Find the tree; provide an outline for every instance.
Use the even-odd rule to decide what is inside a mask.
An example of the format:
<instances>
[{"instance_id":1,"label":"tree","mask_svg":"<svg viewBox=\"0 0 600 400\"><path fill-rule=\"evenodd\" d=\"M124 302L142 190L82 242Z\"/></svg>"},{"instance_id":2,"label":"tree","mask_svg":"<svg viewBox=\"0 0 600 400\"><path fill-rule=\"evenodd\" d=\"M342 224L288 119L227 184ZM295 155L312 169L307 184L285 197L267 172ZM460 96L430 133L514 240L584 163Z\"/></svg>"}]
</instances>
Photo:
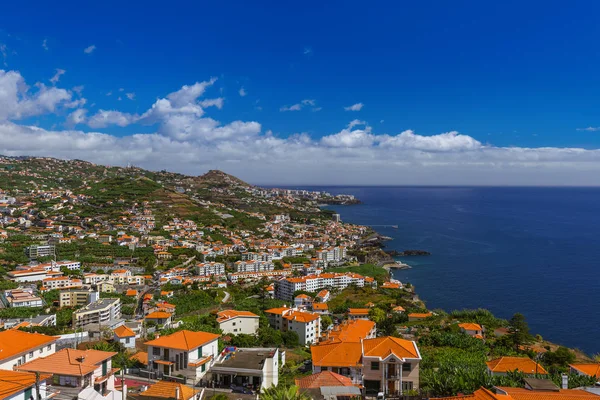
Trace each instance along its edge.
<instances>
[{"instance_id":1,"label":"tree","mask_svg":"<svg viewBox=\"0 0 600 400\"><path fill-rule=\"evenodd\" d=\"M513 343L517 349L521 345L525 343L530 339L529 328L527 323L523 314L515 313L509 322L509 332L511 336Z\"/></svg>"},{"instance_id":2,"label":"tree","mask_svg":"<svg viewBox=\"0 0 600 400\"><path fill-rule=\"evenodd\" d=\"M293 331L287 331L281 334L284 344L288 347L295 347L299 345L299 337L297 333Z\"/></svg>"},{"instance_id":3,"label":"tree","mask_svg":"<svg viewBox=\"0 0 600 400\"><path fill-rule=\"evenodd\" d=\"M333 321L331 317L327 315L323 315L322 317L321 315L321 330L324 331L331 325L332 325Z\"/></svg>"},{"instance_id":4,"label":"tree","mask_svg":"<svg viewBox=\"0 0 600 400\"><path fill-rule=\"evenodd\" d=\"M310 400L311 398L304 394L300 393L299 388L296 386L284 387L286 386L277 386L265 390L261 395L261 400Z\"/></svg>"},{"instance_id":5,"label":"tree","mask_svg":"<svg viewBox=\"0 0 600 400\"><path fill-rule=\"evenodd\" d=\"M575 361L576 355L567 348L561 345L556 351L552 352L553 351L546 352L543 356L543 360L546 365L553 366L564 367L571 363Z\"/></svg>"},{"instance_id":6,"label":"tree","mask_svg":"<svg viewBox=\"0 0 600 400\"><path fill-rule=\"evenodd\" d=\"M381 324L382 322L386 320L387 316L386 312L380 308L375 307L375 308L370 309L369 314L369 318L377 324Z\"/></svg>"},{"instance_id":7,"label":"tree","mask_svg":"<svg viewBox=\"0 0 600 400\"><path fill-rule=\"evenodd\" d=\"M215 394L215 395L209 398L209 400L228 400L229 398L226 394L220 393L219 394Z\"/></svg>"}]
</instances>

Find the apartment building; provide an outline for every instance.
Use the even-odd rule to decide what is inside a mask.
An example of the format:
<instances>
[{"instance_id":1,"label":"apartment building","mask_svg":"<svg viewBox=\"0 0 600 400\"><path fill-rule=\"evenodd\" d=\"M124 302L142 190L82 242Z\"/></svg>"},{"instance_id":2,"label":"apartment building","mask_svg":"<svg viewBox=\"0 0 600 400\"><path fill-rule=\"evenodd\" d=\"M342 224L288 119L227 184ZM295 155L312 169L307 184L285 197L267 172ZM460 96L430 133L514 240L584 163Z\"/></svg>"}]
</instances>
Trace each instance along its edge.
<instances>
[{"instance_id":1,"label":"apartment building","mask_svg":"<svg viewBox=\"0 0 600 400\"><path fill-rule=\"evenodd\" d=\"M308 345L318 342L320 335L320 314L307 312L294 308L281 307L267 310L265 312L269 321L270 326L282 332L293 331L297 333L299 338L300 345Z\"/></svg>"},{"instance_id":2,"label":"apartment building","mask_svg":"<svg viewBox=\"0 0 600 400\"><path fill-rule=\"evenodd\" d=\"M250 281L255 281L263 279L276 279L289 276L293 273L289 270L272 270L274 271L252 272L248 272L232 273L228 274L228 278L232 283L236 283L241 280Z\"/></svg>"},{"instance_id":3,"label":"apartment building","mask_svg":"<svg viewBox=\"0 0 600 400\"><path fill-rule=\"evenodd\" d=\"M55 255L55 246L50 244L46 245L35 245L29 246L25 248L25 254L30 260L34 260L38 258L46 257Z\"/></svg>"},{"instance_id":4,"label":"apartment building","mask_svg":"<svg viewBox=\"0 0 600 400\"><path fill-rule=\"evenodd\" d=\"M213 364L219 353L218 348L218 339L220 335L200 331L196 332L186 330L182 330L169 335L162 336L156 339L146 342L148 350L148 369L156 373L159 377L168 376L182 375L196 382L203 377Z\"/></svg>"},{"instance_id":5,"label":"apartment building","mask_svg":"<svg viewBox=\"0 0 600 400\"><path fill-rule=\"evenodd\" d=\"M45 279L55 277L59 277L63 275L62 271L57 270L57 271L52 270L48 271L42 267L33 267L26 269L19 269L7 272L7 278L18 283L23 282L31 282L42 281Z\"/></svg>"},{"instance_id":6,"label":"apartment building","mask_svg":"<svg viewBox=\"0 0 600 400\"><path fill-rule=\"evenodd\" d=\"M76 310L73 314L73 328L80 328L90 324L106 324L111 320L120 318L121 314L121 306L120 299L116 298L104 298L89 304L83 308Z\"/></svg>"},{"instance_id":7,"label":"apartment building","mask_svg":"<svg viewBox=\"0 0 600 400\"><path fill-rule=\"evenodd\" d=\"M225 272L225 266L223 263L213 262L207 262L205 263L200 263L196 264L196 274L200 276L219 275L223 275Z\"/></svg>"},{"instance_id":8,"label":"apartment building","mask_svg":"<svg viewBox=\"0 0 600 400\"><path fill-rule=\"evenodd\" d=\"M9 329L0 332L0 370L12 370L16 367L38 358L53 354L56 350L56 337L35 333L31 333L15 329Z\"/></svg>"},{"instance_id":9,"label":"apartment building","mask_svg":"<svg viewBox=\"0 0 600 400\"><path fill-rule=\"evenodd\" d=\"M247 261L238 261L234 263L234 268L235 272L254 272L273 271L275 268L272 262L259 261L253 260L249 260Z\"/></svg>"},{"instance_id":10,"label":"apartment building","mask_svg":"<svg viewBox=\"0 0 600 400\"><path fill-rule=\"evenodd\" d=\"M59 303L60 307L85 306L98 300L99 300L99 292L94 291L89 289L78 289L73 290L64 290L60 292L59 297Z\"/></svg>"},{"instance_id":11,"label":"apartment building","mask_svg":"<svg viewBox=\"0 0 600 400\"><path fill-rule=\"evenodd\" d=\"M75 288L81 288L83 285L83 281L80 279L74 279L67 277L54 277L43 279L42 284L43 285L41 290L44 291L52 290L54 289L59 290Z\"/></svg>"},{"instance_id":12,"label":"apartment building","mask_svg":"<svg viewBox=\"0 0 600 400\"><path fill-rule=\"evenodd\" d=\"M259 327L259 316L251 312L247 311L225 310L217 313L217 320L219 327L223 332L225 334L243 334L256 335Z\"/></svg>"},{"instance_id":13,"label":"apartment building","mask_svg":"<svg viewBox=\"0 0 600 400\"><path fill-rule=\"evenodd\" d=\"M34 289L23 289L19 288L19 289L6 290L3 295L3 301L6 306L14 308L21 307L42 307L44 303L42 299L34 294Z\"/></svg>"},{"instance_id":14,"label":"apartment building","mask_svg":"<svg viewBox=\"0 0 600 400\"><path fill-rule=\"evenodd\" d=\"M227 387L231 385L265 389L278 385L279 367L281 366L279 361L280 355L278 348L236 348L226 347L217 359L210 370L211 378L215 380L219 385Z\"/></svg>"},{"instance_id":15,"label":"apartment building","mask_svg":"<svg viewBox=\"0 0 600 400\"><path fill-rule=\"evenodd\" d=\"M342 290L353 284L359 287L364 287L366 284L376 288L377 282L372 278L353 273L322 273L318 275L310 275L302 277L292 277L280 280L276 282L276 298L289 301L293 300L294 292L301 290L311 292L317 292L323 289L332 288L336 288Z\"/></svg>"}]
</instances>

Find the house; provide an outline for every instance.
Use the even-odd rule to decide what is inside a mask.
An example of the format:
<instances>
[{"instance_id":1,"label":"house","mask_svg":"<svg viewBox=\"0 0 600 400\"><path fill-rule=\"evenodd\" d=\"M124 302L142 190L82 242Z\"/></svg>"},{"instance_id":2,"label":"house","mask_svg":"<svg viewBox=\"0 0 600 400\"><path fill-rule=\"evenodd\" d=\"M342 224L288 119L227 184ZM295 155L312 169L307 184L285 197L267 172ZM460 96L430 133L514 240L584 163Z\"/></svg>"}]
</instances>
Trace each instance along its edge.
<instances>
[{"instance_id":1,"label":"house","mask_svg":"<svg viewBox=\"0 0 600 400\"><path fill-rule=\"evenodd\" d=\"M196 382L204 376L206 372L212 365L218 354L218 339L221 335L199 331L195 332L186 330L182 330L169 335L163 336L145 343L148 347L148 369L161 377L163 376L182 375Z\"/></svg>"},{"instance_id":2,"label":"house","mask_svg":"<svg viewBox=\"0 0 600 400\"><path fill-rule=\"evenodd\" d=\"M51 376L51 374L40 374L39 380L34 373L4 370L0 370L0 398L3 399L18 400L43 399L50 398L52 394L48 389L46 382ZM39 393L36 389L36 381L39 388Z\"/></svg>"},{"instance_id":3,"label":"house","mask_svg":"<svg viewBox=\"0 0 600 400\"><path fill-rule=\"evenodd\" d=\"M491 390L482 387L470 395L446 397L442 398L435 398L438 400L525 400L600 400L600 396L583 390L575 389L542 389L524 388L502 387L495 387Z\"/></svg>"},{"instance_id":4,"label":"house","mask_svg":"<svg viewBox=\"0 0 600 400\"><path fill-rule=\"evenodd\" d=\"M319 302L325 303L325 302L329 301L330 297L331 297L330 294L329 290L325 289L323 289L317 293L315 300Z\"/></svg>"},{"instance_id":5,"label":"house","mask_svg":"<svg viewBox=\"0 0 600 400\"><path fill-rule=\"evenodd\" d=\"M114 341L119 343L127 349L135 349L135 340L136 336L135 332L126 326L122 325L113 330Z\"/></svg>"},{"instance_id":6,"label":"house","mask_svg":"<svg viewBox=\"0 0 600 400\"><path fill-rule=\"evenodd\" d=\"M297 296L296 296L294 300L294 303L295 307L300 308L310 308L313 302L313 299L309 296L305 294L301 294Z\"/></svg>"},{"instance_id":7,"label":"house","mask_svg":"<svg viewBox=\"0 0 600 400\"><path fill-rule=\"evenodd\" d=\"M394 313L401 314L405 313L405 309L401 306L397 306L392 309L392 310Z\"/></svg>"},{"instance_id":8,"label":"house","mask_svg":"<svg viewBox=\"0 0 600 400\"><path fill-rule=\"evenodd\" d=\"M227 387L231 385L250 387L256 389L260 388L265 389L278 384L280 354L278 348L225 348L221 353L210 371L211 379L220 385Z\"/></svg>"},{"instance_id":9,"label":"house","mask_svg":"<svg viewBox=\"0 0 600 400\"><path fill-rule=\"evenodd\" d=\"M539 364L527 357L502 357L486 362L488 373L493 376L503 376L512 371L519 371L526 375L548 375L547 371Z\"/></svg>"},{"instance_id":10,"label":"house","mask_svg":"<svg viewBox=\"0 0 600 400\"><path fill-rule=\"evenodd\" d=\"M569 364L570 372L576 374L585 376L594 377L600 380L600 364L596 363L591 363L589 364Z\"/></svg>"},{"instance_id":11,"label":"house","mask_svg":"<svg viewBox=\"0 0 600 400\"><path fill-rule=\"evenodd\" d=\"M6 290L3 297L4 303L13 308L20 307L43 307L43 302L41 298L35 295L32 289L23 289L19 288L19 289Z\"/></svg>"},{"instance_id":12,"label":"house","mask_svg":"<svg viewBox=\"0 0 600 400\"><path fill-rule=\"evenodd\" d=\"M320 315L316 313L311 313L299 310L295 308L280 307L271 309L265 311L269 320L269 324L274 328L282 332L293 331L297 333L299 337L299 343L302 345L312 344L317 342L320 334Z\"/></svg>"},{"instance_id":13,"label":"house","mask_svg":"<svg viewBox=\"0 0 600 400\"><path fill-rule=\"evenodd\" d=\"M113 352L108 352L96 350L77 350L68 348L47 356L39 358L17 367L17 370L45 374L53 374L53 385L61 387L61 394L68 388L75 388L78 392L88 388L92 388L98 393L104 395L114 392L114 383L115 373L119 370L112 367L112 357L119 353Z\"/></svg>"},{"instance_id":14,"label":"house","mask_svg":"<svg viewBox=\"0 0 600 400\"><path fill-rule=\"evenodd\" d=\"M349 308L348 311L348 319L352 320L361 319L369 319L369 309L367 308Z\"/></svg>"},{"instance_id":15,"label":"house","mask_svg":"<svg viewBox=\"0 0 600 400\"><path fill-rule=\"evenodd\" d=\"M141 400L200 400L200 391L183 384L176 382L165 381L163 380L149 386L148 389L136 395L129 395L130 398Z\"/></svg>"},{"instance_id":16,"label":"house","mask_svg":"<svg viewBox=\"0 0 600 400\"><path fill-rule=\"evenodd\" d=\"M296 379L295 383L303 394L307 395L310 399L321 399L340 398L344 399L355 398L362 398L360 388L354 385L351 379L330 371L324 371L300 379Z\"/></svg>"},{"instance_id":17,"label":"house","mask_svg":"<svg viewBox=\"0 0 600 400\"><path fill-rule=\"evenodd\" d=\"M429 312L425 313L410 313L408 314L409 322L418 321L424 320L433 316L433 313Z\"/></svg>"},{"instance_id":18,"label":"house","mask_svg":"<svg viewBox=\"0 0 600 400\"><path fill-rule=\"evenodd\" d=\"M167 312L161 311L155 311L143 317L145 318L143 319L147 322L155 323L157 326L162 327L170 325L172 322L172 314Z\"/></svg>"},{"instance_id":19,"label":"house","mask_svg":"<svg viewBox=\"0 0 600 400\"><path fill-rule=\"evenodd\" d=\"M56 342L58 338L37 333L31 333L15 329L0 331L0 370L12 370L16 367L38 358L53 354L56 350Z\"/></svg>"},{"instance_id":20,"label":"house","mask_svg":"<svg viewBox=\"0 0 600 400\"><path fill-rule=\"evenodd\" d=\"M312 308L313 312L323 315L329 314L328 304L324 303L313 303Z\"/></svg>"},{"instance_id":21,"label":"house","mask_svg":"<svg viewBox=\"0 0 600 400\"><path fill-rule=\"evenodd\" d=\"M340 324L336 325L333 329L326 333L325 341L340 342L359 342L362 340L376 337L376 323L372 321L368 320L357 319L352 321L346 320Z\"/></svg>"},{"instance_id":22,"label":"house","mask_svg":"<svg viewBox=\"0 0 600 400\"><path fill-rule=\"evenodd\" d=\"M367 394L383 392L387 395L397 395L409 390L419 390L419 363L422 358L415 342L393 337L381 337L362 340L358 342L330 342L323 344L311 346L313 366L313 373L318 373L324 371L331 371L350 378L353 384L363 385L366 389Z\"/></svg>"},{"instance_id":23,"label":"house","mask_svg":"<svg viewBox=\"0 0 600 400\"><path fill-rule=\"evenodd\" d=\"M245 334L256 335L259 327L259 316L253 313L247 311L225 310L217 313L217 321L221 330L226 334Z\"/></svg>"},{"instance_id":24,"label":"house","mask_svg":"<svg viewBox=\"0 0 600 400\"><path fill-rule=\"evenodd\" d=\"M476 323L460 323L458 325L462 332L472 337L480 339L483 339L483 330L482 326Z\"/></svg>"}]
</instances>

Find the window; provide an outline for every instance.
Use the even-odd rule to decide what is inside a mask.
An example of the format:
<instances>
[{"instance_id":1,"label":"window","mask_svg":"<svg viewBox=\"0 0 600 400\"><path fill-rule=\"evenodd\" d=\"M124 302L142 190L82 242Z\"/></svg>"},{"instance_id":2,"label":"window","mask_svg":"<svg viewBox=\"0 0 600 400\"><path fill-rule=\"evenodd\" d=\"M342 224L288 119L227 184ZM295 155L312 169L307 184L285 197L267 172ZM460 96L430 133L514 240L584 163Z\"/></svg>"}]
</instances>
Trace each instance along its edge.
<instances>
[{"instance_id":1,"label":"window","mask_svg":"<svg viewBox=\"0 0 600 400\"><path fill-rule=\"evenodd\" d=\"M198 346L198 350L197 357L198 359L202 358L203 354L202 350L202 346L200 346L199 348Z\"/></svg>"},{"instance_id":2,"label":"window","mask_svg":"<svg viewBox=\"0 0 600 400\"><path fill-rule=\"evenodd\" d=\"M236 326L236 322L234 322L233 321L232 326Z\"/></svg>"},{"instance_id":3,"label":"window","mask_svg":"<svg viewBox=\"0 0 600 400\"><path fill-rule=\"evenodd\" d=\"M153 347L153 351L152 354L156 356L160 356L161 352L160 353L160 348L156 347Z\"/></svg>"},{"instance_id":4,"label":"window","mask_svg":"<svg viewBox=\"0 0 600 400\"><path fill-rule=\"evenodd\" d=\"M402 371L405 372L410 372L411 370L411 364L409 363L403 363L402 366Z\"/></svg>"},{"instance_id":5,"label":"window","mask_svg":"<svg viewBox=\"0 0 600 400\"><path fill-rule=\"evenodd\" d=\"M32 392L32 388L29 388L24 391L24 397L26 400L33 399Z\"/></svg>"},{"instance_id":6,"label":"window","mask_svg":"<svg viewBox=\"0 0 600 400\"><path fill-rule=\"evenodd\" d=\"M379 370L379 362L376 361L372 361L371 364L371 370Z\"/></svg>"},{"instance_id":7,"label":"window","mask_svg":"<svg viewBox=\"0 0 600 400\"><path fill-rule=\"evenodd\" d=\"M201 372L205 372L206 366L205 364L202 364L201 368Z\"/></svg>"},{"instance_id":8,"label":"window","mask_svg":"<svg viewBox=\"0 0 600 400\"><path fill-rule=\"evenodd\" d=\"M32 358L33 358L34 354L33 351L31 352L29 352L29 357Z\"/></svg>"},{"instance_id":9,"label":"window","mask_svg":"<svg viewBox=\"0 0 600 400\"><path fill-rule=\"evenodd\" d=\"M125 342L127 343L125 344L129 344L130 342L130 338L126 338Z\"/></svg>"},{"instance_id":10,"label":"window","mask_svg":"<svg viewBox=\"0 0 600 400\"><path fill-rule=\"evenodd\" d=\"M402 390L403 392L413 390L413 382L408 381L404 381L403 383L402 381Z\"/></svg>"},{"instance_id":11,"label":"window","mask_svg":"<svg viewBox=\"0 0 600 400\"><path fill-rule=\"evenodd\" d=\"M51 345L48 345L47 348L48 351L51 351Z\"/></svg>"}]
</instances>

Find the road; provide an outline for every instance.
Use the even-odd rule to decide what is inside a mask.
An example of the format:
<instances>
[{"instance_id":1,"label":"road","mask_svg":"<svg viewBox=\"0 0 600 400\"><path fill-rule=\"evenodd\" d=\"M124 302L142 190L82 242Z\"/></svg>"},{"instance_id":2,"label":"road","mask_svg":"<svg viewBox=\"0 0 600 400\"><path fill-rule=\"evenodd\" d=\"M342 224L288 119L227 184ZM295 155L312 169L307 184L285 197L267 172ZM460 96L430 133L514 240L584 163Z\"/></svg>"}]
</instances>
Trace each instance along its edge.
<instances>
[{"instance_id":1,"label":"road","mask_svg":"<svg viewBox=\"0 0 600 400\"><path fill-rule=\"evenodd\" d=\"M224 292L225 294L224 299L223 297L222 303L227 303L229 301L230 297L230 293L228 292Z\"/></svg>"}]
</instances>

